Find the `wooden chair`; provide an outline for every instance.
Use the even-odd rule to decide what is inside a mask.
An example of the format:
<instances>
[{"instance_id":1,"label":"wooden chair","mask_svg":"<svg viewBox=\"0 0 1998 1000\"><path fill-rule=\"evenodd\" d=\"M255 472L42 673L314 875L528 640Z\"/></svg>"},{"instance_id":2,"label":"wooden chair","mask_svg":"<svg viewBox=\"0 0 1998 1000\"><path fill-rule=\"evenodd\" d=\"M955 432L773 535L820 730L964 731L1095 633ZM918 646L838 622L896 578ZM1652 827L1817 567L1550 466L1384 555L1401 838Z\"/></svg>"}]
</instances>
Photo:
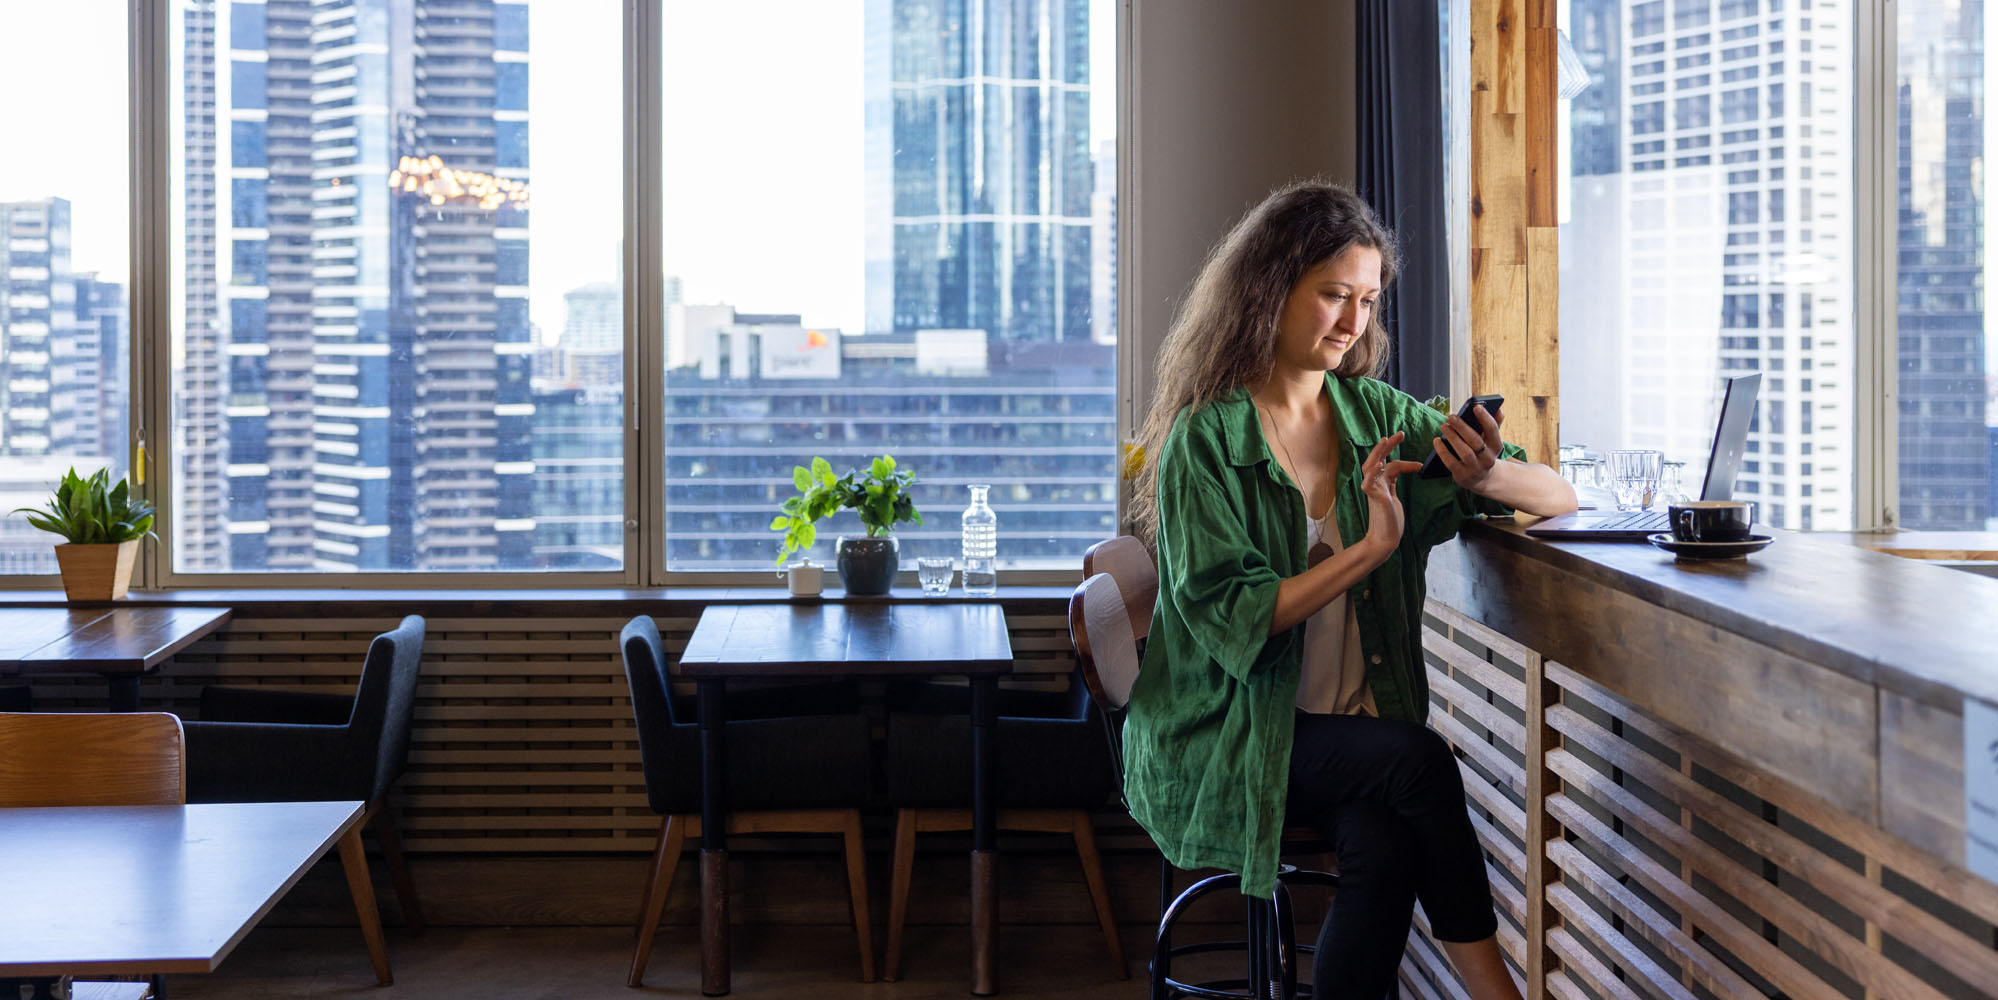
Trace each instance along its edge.
<instances>
[{"instance_id":1,"label":"wooden chair","mask_svg":"<svg viewBox=\"0 0 1998 1000\"><path fill-rule=\"evenodd\" d=\"M0 808L91 806L178 805L185 802L185 745L180 719L167 713L47 714L0 714Z\"/></svg>"},{"instance_id":2,"label":"wooden chair","mask_svg":"<svg viewBox=\"0 0 1998 1000\"><path fill-rule=\"evenodd\" d=\"M0 808L172 805L184 804L186 768L183 731L178 717L164 713L60 714L0 714ZM160 991L158 977L152 982L93 982L76 984L71 996L107 1000L135 1000ZM0 987L13 987L14 980L0 979Z\"/></svg>"},{"instance_id":3,"label":"wooden chair","mask_svg":"<svg viewBox=\"0 0 1998 1000\"><path fill-rule=\"evenodd\" d=\"M834 684L729 692L725 731L730 834L825 833L841 835L863 983L876 978L859 805L868 797L871 777L871 733L852 684ZM628 971L627 986L639 987L685 840L701 836L699 734L693 703L672 693L664 642L652 617L640 615L625 626L619 642L631 695L649 806L663 817L641 907L637 942Z\"/></svg>"}]
</instances>

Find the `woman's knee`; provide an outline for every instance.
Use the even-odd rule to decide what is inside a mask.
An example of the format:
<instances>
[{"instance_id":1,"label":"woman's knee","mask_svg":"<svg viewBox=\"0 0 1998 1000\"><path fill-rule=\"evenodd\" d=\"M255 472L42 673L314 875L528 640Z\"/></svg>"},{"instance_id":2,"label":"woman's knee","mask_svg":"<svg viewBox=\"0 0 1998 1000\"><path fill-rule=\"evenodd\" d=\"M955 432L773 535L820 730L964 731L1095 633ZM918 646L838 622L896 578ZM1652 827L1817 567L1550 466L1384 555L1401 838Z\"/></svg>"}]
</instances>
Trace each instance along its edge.
<instances>
[{"instance_id":1,"label":"woman's knee","mask_svg":"<svg viewBox=\"0 0 1998 1000\"><path fill-rule=\"evenodd\" d=\"M1379 807L1372 803L1358 802L1341 807L1327 824L1342 883L1352 886L1361 885L1371 888L1401 888L1413 895L1422 870L1419 842L1408 822L1389 809Z\"/></svg>"},{"instance_id":2,"label":"woman's knee","mask_svg":"<svg viewBox=\"0 0 1998 1000\"><path fill-rule=\"evenodd\" d=\"M1414 723L1402 723L1393 731L1393 756L1396 770L1422 786L1453 788L1461 787L1453 748L1439 733L1425 725Z\"/></svg>"}]
</instances>

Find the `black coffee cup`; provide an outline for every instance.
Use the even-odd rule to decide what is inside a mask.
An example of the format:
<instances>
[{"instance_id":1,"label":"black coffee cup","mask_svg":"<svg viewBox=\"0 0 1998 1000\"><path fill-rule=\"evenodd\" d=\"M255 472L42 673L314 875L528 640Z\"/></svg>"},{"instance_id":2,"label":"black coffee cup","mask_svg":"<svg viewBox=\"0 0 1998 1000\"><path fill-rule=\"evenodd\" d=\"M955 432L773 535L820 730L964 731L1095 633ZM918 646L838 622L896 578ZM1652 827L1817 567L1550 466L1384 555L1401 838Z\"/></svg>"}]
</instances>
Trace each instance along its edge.
<instances>
[{"instance_id":1,"label":"black coffee cup","mask_svg":"<svg viewBox=\"0 0 1998 1000\"><path fill-rule=\"evenodd\" d=\"M1724 501L1690 501L1668 505L1671 531L1676 540L1684 542L1738 542L1750 539L1756 509L1751 501Z\"/></svg>"}]
</instances>

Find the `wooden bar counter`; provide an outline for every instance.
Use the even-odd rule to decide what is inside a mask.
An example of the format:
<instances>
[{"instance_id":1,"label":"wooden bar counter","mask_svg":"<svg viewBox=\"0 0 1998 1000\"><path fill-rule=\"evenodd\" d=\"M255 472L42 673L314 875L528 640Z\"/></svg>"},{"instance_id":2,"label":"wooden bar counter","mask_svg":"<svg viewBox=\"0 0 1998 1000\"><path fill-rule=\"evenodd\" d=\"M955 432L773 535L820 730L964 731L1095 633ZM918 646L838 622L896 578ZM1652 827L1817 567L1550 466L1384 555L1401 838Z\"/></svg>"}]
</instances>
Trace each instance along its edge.
<instances>
[{"instance_id":1,"label":"wooden bar counter","mask_svg":"<svg viewBox=\"0 0 1998 1000\"><path fill-rule=\"evenodd\" d=\"M1432 690L1432 724L1458 748L1475 824L1490 853L1504 947L1523 971L1528 997L1998 997L1998 886L1964 870L1963 702L1967 696L1998 706L1998 582L1809 535L1778 532L1775 544L1743 561L1682 562L1646 544L1550 542L1525 537L1521 524L1498 521L1469 525L1462 539L1432 553L1426 646ZM1416 934L1403 969L1405 996L1461 996L1432 940Z\"/></svg>"}]
</instances>

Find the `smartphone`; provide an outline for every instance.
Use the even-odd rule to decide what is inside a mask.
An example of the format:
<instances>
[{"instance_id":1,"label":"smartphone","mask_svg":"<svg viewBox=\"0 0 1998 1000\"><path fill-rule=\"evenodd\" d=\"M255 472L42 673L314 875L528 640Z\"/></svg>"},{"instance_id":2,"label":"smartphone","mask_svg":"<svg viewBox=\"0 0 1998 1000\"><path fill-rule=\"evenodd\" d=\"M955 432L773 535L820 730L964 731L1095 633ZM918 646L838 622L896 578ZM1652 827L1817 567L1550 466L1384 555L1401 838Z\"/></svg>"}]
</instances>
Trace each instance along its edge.
<instances>
[{"instance_id":1,"label":"smartphone","mask_svg":"<svg viewBox=\"0 0 1998 1000\"><path fill-rule=\"evenodd\" d=\"M1503 396L1498 394L1472 396L1460 408L1457 415L1475 429L1481 429L1482 425L1471 412L1474 406L1483 406L1486 411L1496 418L1503 404ZM1433 450L1418 471L1419 478L1429 479L1442 478L1450 475L1450 470ZM1446 438L1441 447L1450 447ZM1458 457L1456 451L1452 449L1452 457Z\"/></svg>"}]
</instances>

